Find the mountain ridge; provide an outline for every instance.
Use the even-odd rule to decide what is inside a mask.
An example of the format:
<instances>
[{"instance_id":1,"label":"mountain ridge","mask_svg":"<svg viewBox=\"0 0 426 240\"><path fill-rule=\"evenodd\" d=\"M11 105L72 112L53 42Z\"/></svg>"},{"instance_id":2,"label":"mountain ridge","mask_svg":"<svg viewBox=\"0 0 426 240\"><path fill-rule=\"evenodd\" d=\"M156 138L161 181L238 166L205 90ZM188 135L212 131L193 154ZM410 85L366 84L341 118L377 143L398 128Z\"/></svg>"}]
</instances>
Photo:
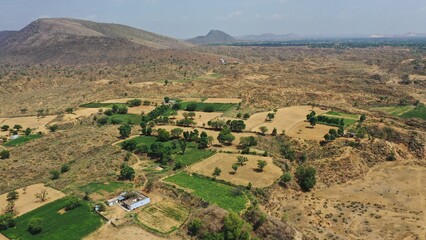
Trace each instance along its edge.
<instances>
[{"instance_id":1,"label":"mountain ridge","mask_svg":"<svg viewBox=\"0 0 426 240\"><path fill-rule=\"evenodd\" d=\"M218 30L210 30L208 34L204 36L200 36L190 39L186 41L193 44L202 45L214 44L229 43L234 42L237 40L235 38L228 34L222 31Z\"/></svg>"}]
</instances>

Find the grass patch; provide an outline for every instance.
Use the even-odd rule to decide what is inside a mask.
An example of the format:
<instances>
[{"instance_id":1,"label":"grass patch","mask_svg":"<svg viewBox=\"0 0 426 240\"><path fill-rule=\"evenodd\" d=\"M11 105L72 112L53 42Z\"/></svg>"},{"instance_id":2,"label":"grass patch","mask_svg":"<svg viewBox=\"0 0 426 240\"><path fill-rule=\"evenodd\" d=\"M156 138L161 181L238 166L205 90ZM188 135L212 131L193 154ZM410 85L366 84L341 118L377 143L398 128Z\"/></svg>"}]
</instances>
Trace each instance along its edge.
<instances>
[{"instance_id":1,"label":"grass patch","mask_svg":"<svg viewBox=\"0 0 426 240\"><path fill-rule=\"evenodd\" d=\"M99 228L103 223L100 217L94 212L88 204L84 203L80 206L63 214L57 212L66 206L67 198L62 198L16 218L16 227L2 231L2 234L11 239L39 239L60 240L64 239L71 240L78 240L89 234ZM28 221L33 218L41 218L43 223L43 228L42 232L36 235L32 235L27 231Z\"/></svg>"},{"instance_id":2,"label":"grass patch","mask_svg":"<svg viewBox=\"0 0 426 240\"><path fill-rule=\"evenodd\" d=\"M126 124L135 125L139 125L141 121L141 117L140 115L132 114L114 114L110 116L108 116L108 120L110 123L119 122L118 124Z\"/></svg>"},{"instance_id":3,"label":"grass patch","mask_svg":"<svg viewBox=\"0 0 426 240\"><path fill-rule=\"evenodd\" d=\"M181 108L182 110L186 110L187 106L191 104L195 104L196 106L195 111L204 111L207 109L211 110L214 112L224 112L229 111L236 108L238 105L239 104L229 103L214 103L194 102L186 102L182 101L181 103L180 101Z\"/></svg>"},{"instance_id":4,"label":"grass patch","mask_svg":"<svg viewBox=\"0 0 426 240\"><path fill-rule=\"evenodd\" d=\"M193 143L192 143L188 145L184 155L180 153L175 154L172 158L176 161L180 161L187 166L188 166L199 161L203 159L205 159L213 155L214 153L213 151L207 150L203 150L199 149L197 145Z\"/></svg>"},{"instance_id":5,"label":"grass patch","mask_svg":"<svg viewBox=\"0 0 426 240\"><path fill-rule=\"evenodd\" d=\"M391 106L387 107L376 107L371 109L383 112L393 116L399 116L404 113L409 111L415 108L414 106Z\"/></svg>"},{"instance_id":6,"label":"grass patch","mask_svg":"<svg viewBox=\"0 0 426 240\"><path fill-rule=\"evenodd\" d=\"M80 107L87 108L112 108L113 105L124 106L128 107L128 105L124 103L88 103L80 105Z\"/></svg>"},{"instance_id":7,"label":"grass patch","mask_svg":"<svg viewBox=\"0 0 426 240\"><path fill-rule=\"evenodd\" d=\"M233 187L225 184L221 183L205 178L200 177L195 175L191 176L183 172L178 173L165 179L166 182L170 182L179 185L179 186L193 190L192 194L201 198L208 202L215 204L224 209L239 212L246 208L245 207L247 201L244 195L235 195L232 193Z\"/></svg>"},{"instance_id":8,"label":"grass patch","mask_svg":"<svg viewBox=\"0 0 426 240\"><path fill-rule=\"evenodd\" d=\"M128 183L118 182L111 182L107 183L93 182L94 183L90 183L84 186L79 187L80 191L83 192L87 192L90 194L96 192L103 191L111 193L114 192L119 189L126 189L132 187L132 185Z\"/></svg>"},{"instance_id":9,"label":"grass patch","mask_svg":"<svg viewBox=\"0 0 426 240\"><path fill-rule=\"evenodd\" d=\"M21 145L29 141L40 138L43 136L39 134L32 134L28 136L20 136L19 138L8 141L2 145L10 147Z\"/></svg>"},{"instance_id":10,"label":"grass patch","mask_svg":"<svg viewBox=\"0 0 426 240\"><path fill-rule=\"evenodd\" d=\"M419 118L425 120L426 120L426 106L424 104L420 104L411 110L402 114L401 113L401 117L406 118Z\"/></svg>"},{"instance_id":11,"label":"grass patch","mask_svg":"<svg viewBox=\"0 0 426 240\"><path fill-rule=\"evenodd\" d=\"M324 114L328 115L339 116L343 118L351 118L357 120L359 119L359 115L355 114L346 113L333 111L329 111Z\"/></svg>"}]
</instances>

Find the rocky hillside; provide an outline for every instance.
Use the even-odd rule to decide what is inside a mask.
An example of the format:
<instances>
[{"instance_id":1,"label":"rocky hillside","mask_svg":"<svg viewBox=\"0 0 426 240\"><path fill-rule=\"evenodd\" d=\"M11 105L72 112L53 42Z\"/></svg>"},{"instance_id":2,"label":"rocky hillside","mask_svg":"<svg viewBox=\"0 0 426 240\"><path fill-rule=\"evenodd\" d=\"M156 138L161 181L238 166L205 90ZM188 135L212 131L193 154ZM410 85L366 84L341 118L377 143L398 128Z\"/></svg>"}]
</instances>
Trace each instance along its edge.
<instances>
[{"instance_id":1,"label":"rocky hillside","mask_svg":"<svg viewBox=\"0 0 426 240\"><path fill-rule=\"evenodd\" d=\"M224 32L217 30L212 30L205 36L200 36L187 40L187 42L188 42L199 45L217 44L222 43L228 43L236 41L236 39L228 34Z\"/></svg>"}]
</instances>

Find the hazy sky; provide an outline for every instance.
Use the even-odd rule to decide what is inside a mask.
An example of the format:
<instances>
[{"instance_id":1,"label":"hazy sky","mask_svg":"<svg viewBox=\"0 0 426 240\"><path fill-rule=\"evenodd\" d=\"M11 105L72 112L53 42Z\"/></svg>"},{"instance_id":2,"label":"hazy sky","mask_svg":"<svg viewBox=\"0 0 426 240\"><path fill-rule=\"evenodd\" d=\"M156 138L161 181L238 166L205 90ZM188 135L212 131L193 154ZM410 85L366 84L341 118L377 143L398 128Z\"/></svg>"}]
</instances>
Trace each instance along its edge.
<instances>
[{"instance_id":1,"label":"hazy sky","mask_svg":"<svg viewBox=\"0 0 426 240\"><path fill-rule=\"evenodd\" d=\"M252 34L272 33L281 34L291 33L300 34L310 34L337 35L358 33L365 34L398 34L410 32L426 32L426 0L0 0L0 30L18 30L37 18L48 17L65 17L85 19L94 21L119 23L178 38L187 38L205 34L211 29L217 29L222 30L234 36Z\"/></svg>"}]
</instances>

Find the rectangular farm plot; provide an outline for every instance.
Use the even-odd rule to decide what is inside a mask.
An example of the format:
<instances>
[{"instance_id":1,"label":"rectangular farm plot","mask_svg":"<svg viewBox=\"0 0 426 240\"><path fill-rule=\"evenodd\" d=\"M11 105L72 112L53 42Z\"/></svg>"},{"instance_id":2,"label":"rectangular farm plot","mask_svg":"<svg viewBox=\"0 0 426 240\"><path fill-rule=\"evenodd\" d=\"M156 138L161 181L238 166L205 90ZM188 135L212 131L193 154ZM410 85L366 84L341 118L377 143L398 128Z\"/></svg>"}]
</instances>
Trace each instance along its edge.
<instances>
[{"instance_id":1,"label":"rectangular farm plot","mask_svg":"<svg viewBox=\"0 0 426 240\"><path fill-rule=\"evenodd\" d=\"M101 226L103 222L99 215L94 212L88 204L84 203L81 206L69 211L65 212L63 210L67 203L67 198L62 198L16 218L16 227L7 229L8 230L2 232L5 236L11 239L38 239L61 240L65 239L70 240L77 240L81 239ZM41 232L35 235L31 235L27 230L28 222L34 218L40 218L44 227Z\"/></svg>"},{"instance_id":2,"label":"rectangular farm plot","mask_svg":"<svg viewBox=\"0 0 426 240\"><path fill-rule=\"evenodd\" d=\"M185 208L181 205L171 202L161 202L154 204L150 205L144 208L137 214L139 222L144 226L149 229L153 231L161 233L166 234L170 233L178 229L185 221L189 215L189 210Z\"/></svg>"},{"instance_id":3,"label":"rectangular farm plot","mask_svg":"<svg viewBox=\"0 0 426 240\"><path fill-rule=\"evenodd\" d=\"M192 176L183 172L178 173L165 179L166 183L167 182L173 183L182 187L189 190L192 194L203 199L203 200L216 205L227 210L231 210L237 212L239 212L245 209L247 201L246 197L242 195L236 195L231 191L235 188L229 185L217 182L213 180L193 175Z\"/></svg>"},{"instance_id":4,"label":"rectangular farm plot","mask_svg":"<svg viewBox=\"0 0 426 240\"><path fill-rule=\"evenodd\" d=\"M272 158L252 155L246 155L222 153L218 153L196 164L195 164L189 168L189 172L200 174L209 177L213 177L214 168L218 167L222 172L216 179L224 180L233 184L247 186L250 182L253 187L261 188L271 186L282 174L282 170L273 164ZM237 162L237 156L247 157L248 161L244 165L239 167L235 173L231 166ZM267 165L262 172L258 171L258 165L257 167L258 160L263 160L267 162Z\"/></svg>"},{"instance_id":5,"label":"rectangular farm plot","mask_svg":"<svg viewBox=\"0 0 426 240\"><path fill-rule=\"evenodd\" d=\"M49 203L61 198L65 197L65 194L59 191L49 187L45 187L44 184L34 184L23 188L17 189L16 192L18 192L18 198L15 202L15 207L16 215L19 216L38 208ZM46 190L47 194L47 198L45 202L40 202L35 196L36 193L40 193L42 190ZM8 203L6 199L7 199L7 193L0 195L0 209L5 209Z\"/></svg>"}]
</instances>

